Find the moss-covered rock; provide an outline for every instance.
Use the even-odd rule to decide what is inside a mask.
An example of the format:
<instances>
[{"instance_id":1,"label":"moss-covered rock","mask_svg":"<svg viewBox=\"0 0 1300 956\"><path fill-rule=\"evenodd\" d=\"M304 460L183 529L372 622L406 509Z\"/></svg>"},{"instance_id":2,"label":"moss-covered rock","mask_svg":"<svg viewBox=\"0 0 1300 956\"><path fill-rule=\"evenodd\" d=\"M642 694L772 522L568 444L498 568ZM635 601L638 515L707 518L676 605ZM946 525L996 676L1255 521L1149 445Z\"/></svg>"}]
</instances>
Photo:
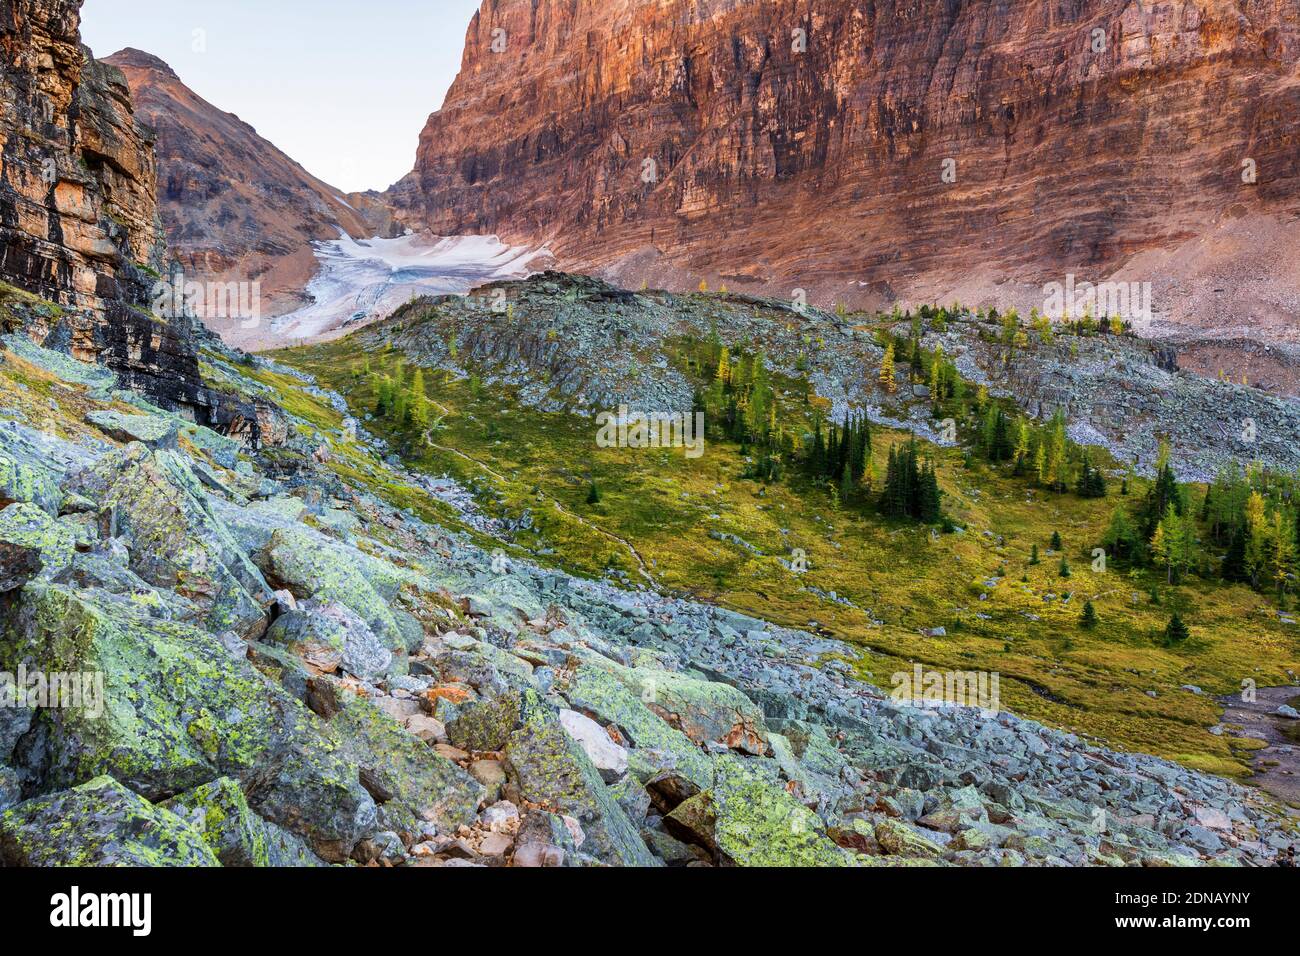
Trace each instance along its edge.
<instances>
[{"instance_id":1,"label":"moss-covered rock","mask_svg":"<svg viewBox=\"0 0 1300 956\"><path fill-rule=\"evenodd\" d=\"M574 708L594 714L601 722L617 726L630 745L629 768L644 782L664 771L675 771L703 790L713 786L712 762L689 737L669 725L609 670L589 663L577 667L561 689Z\"/></svg>"},{"instance_id":2,"label":"moss-covered rock","mask_svg":"<svg viewBox=\"0 0 1300 956\"><path fill-rule=\"evenodd\" d=\"M34 504L27 503L12 504L0 511L0 540L19 547L38 550L40 557L41 569L36 577L43 580L49 580L67 568L72 562L77 542L77 531L67 522L54 518Z\"/></svg>"},{"instance_id":3,"label":"moss-covered rock","mask_svg":"<svg viewBox=\"0 0 1300 956\"><path fill-rule=\"evenodd\" d=\"M263 820L252 811L238 782L231 778L224 777L165 802L163 806L191 824L204 838L222 865L228 867L287 867L320 866L321 862L302 841L282 828Z\"/></svg>"},{"instance_id":4,"label":"moss-covered rock","mask_svg":"<svg viewBox=\"0 0 1300 956\"><path fill-rule=\"evenodd\" d=\"M395 802L403 804L420 819L436 825L440 831L449 832L475 821L478 807L485 794L484 787L468 773L408 732L367 699L341 690L337 696L341 709L328 723L344 754L359 768L362 782L380 805Z\"/></svg>"},{"instance_id":5,"label":"moss-covered rock","mask_svg":"<svg viewBox=\"0 0 1300 956\"><path fill-rule=\"evenodd\" d=\"M491 699L469 703L460 708L457 717L446 725L448 739L457 747L470 752L489 752L501 750L520 722L520 695L516 692L510 691Z\"/></svg>"},{"instance_id":6,"label":"moss-covered rock","mask_svg":"<svg viewBox=\"0 0 1300 956\"><path fill-rule=\"evenodd\" d=\"M206 494L183 456L176 452L151 450L138 442L102 458L91 473L80 478L77 489L116 516L117 530L131 538L131 569L150 584L173 591L193 601L204 613L203 626L216 633L232 631L244 636L258 632L266 624L264 607L271 595L262 576L213 511Z\"/></svg>"},{"instance_id":7,"label":"moss-covered rock","mask_svg":"<svg viewBox=\"0 0 1300 956\"><path fill-rule=\"evenodd\" d=\"M633 866L655 866L657 862L581 747L565 732L556 715L535 700L525 703L525 723L511 735L506 748L507 761L523 797L530 802L553 807L560 813L577 818L587 836L580 850L607 864Z\"/></svg>"},{"instance_id":8,"label":"moss-covered rock","mask_svg":"<svg viewBox=\"0 0 1300 956\"><path fill-rule=\"evenodd\" d=\"M262 815L308 839L314 847L338 848L342 859L374 823L374 803L361 786L356 769L344 759L310 713L242 659L236 659L211 636L186 625L154 620L126 600L99 592L80 592L61 585L31 585L25 593L15 626L0 642L0 668L103 675L103 693L97 707L45 708L36 717L43 745L43 762L35 769L48 789L75 786L100 775L110 775L147 797L159 800L229 775L243 781Z\"/></svg>"},{"instance_id":9,"label":"moss-covered rock","mask_svg":"<svg viewBox=\"0 0 1300 956\"><path fill-rule=\"evenodd\" d=\"M212 867L220 864L200 833L169 809L155 806L109 777L99 777L70 790L22 803L0 815L0 864L11 866L66 867Z\"/></svg>"}]
</instances>

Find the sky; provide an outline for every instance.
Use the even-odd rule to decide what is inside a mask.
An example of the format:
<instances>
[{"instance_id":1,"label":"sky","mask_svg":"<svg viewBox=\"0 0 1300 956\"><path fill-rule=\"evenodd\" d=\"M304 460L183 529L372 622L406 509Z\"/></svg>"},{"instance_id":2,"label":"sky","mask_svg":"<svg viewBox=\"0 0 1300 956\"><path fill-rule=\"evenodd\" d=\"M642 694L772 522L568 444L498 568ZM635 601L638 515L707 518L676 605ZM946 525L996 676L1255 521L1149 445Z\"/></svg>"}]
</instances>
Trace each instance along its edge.
<instances>
[{"instance_id":1,"label":"sky","mask_svg":"<svg viewBox=\"0 0 1300 956\"><path fill-rule=\"evenodd\" d=\"M318 178L346 192L386 188L412 170L419 136L429 114L439 108L459 69L466 29L481 0L84 0L81 37L101 59L129 45L164 59L190 89L222 110L234 113Z\"/></svg>"}]
</instances>

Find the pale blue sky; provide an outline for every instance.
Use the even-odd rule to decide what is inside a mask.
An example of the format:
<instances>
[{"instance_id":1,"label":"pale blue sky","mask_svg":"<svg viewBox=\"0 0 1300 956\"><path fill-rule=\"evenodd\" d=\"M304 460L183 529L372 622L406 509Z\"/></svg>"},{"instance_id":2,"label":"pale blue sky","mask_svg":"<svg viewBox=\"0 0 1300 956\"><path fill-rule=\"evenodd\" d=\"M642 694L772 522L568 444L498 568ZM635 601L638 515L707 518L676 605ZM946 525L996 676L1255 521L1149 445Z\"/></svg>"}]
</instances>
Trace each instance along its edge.
<instances>
[{"instance_id":1,"label":"pale blue sky","mask_svg":"<svg viewBox=\"0 0 1300 956\"><path fill-rule=\"evenodd\" d=\"M429 114L439 107L459 68L466 29L481 0L85 0L82 16L82 38L100 58L130 45L166 60L189 87L219 108L236 114L315 175L342 190L384 189L412 169L419 134Z\"/></svg>"}]
</instances>

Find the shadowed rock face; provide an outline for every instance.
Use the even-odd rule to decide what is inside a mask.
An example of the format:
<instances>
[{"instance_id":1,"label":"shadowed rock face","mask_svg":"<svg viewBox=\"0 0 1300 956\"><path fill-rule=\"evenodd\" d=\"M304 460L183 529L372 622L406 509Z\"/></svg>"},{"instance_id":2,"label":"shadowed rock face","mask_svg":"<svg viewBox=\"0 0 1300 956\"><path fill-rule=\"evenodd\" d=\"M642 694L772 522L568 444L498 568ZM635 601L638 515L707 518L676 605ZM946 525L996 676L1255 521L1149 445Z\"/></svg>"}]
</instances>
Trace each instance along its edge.
<instances>
[{"instance_id":1,"label":"shadowed rock face","mask_svg":"<svg viewBox=\"0 0 1300 956\"><path fill-rule=\"evenodd\" d=\"M260 282L263 315L276 315L310 302L303 289L318 267L310 245L311 241L338 239L343 232L356 239L375 235L359 211L368 202L365 196L344 199L340 191L318 180L237 117L216 108L191 91L162 59L128 48L104 60L121 69L131 87L138 115L156 130L159 168L159 203L170 249L184 267L188 278L205 282ZM228 331L220 318L204 316L209 326L223 333Z\"/></svg>"},{"instance_id":2,"label":"shadowed rock face","mask_svg":"<svg viewBox=\"0 0 1300 956\"><path fill-rule=\"evenodd\" d=\"M1041 303L1041 284L1072 272L1099 278L1132 261L1154 282L1168 270L1213 292L1248 287L1253 301L1286 329L1296 322L1269 312L1282 300L1295 301L1293 275L1283 296L1258 285L1242 225L1291 219L1300 178L1300 26L1292 0L1194 0L1156 4L1111 0L1071 0L1055 5L977 0L837 0L814 7L795 0L491 0L470 23L461 75L423 132L414 171L388 194L407 222L441 233L496 232L515 242L548 242L563 267L598 269L617 279L693 287L704 277L788 297L797 286L826 299L873 306L896 295L930 300L952 292L968 300L1027 297L1022 307ZM1142 253L1172 253L1207 235L1224 240L1211 257L1175 256L1158 267ZM1167 310L1181 320L1179 296L1202 290L1161 286ZM1242 183L1244 160L1254 159L1258 182ZM797 30L807 31L807 52L795 52ZM1300 247L1293 225L1281 241ZM948 158L957 181L943 181Z\"/></svg>"},{"instance_id":3,"label":"shadowed rock face","mask_svg":"<svg viewBox=\"0 0 1300 956\"><path fill-rule=\"evenodd\" d=\"M10 0L0 6L0 150L4 155L0 180L0 279L65 307L28 323L25 330L35 341L65 350L80 360L105 364L117 372L123 385L183 411L200 422L226 428L255 418L254 413L202 386L192 324L188 319L160 319L150 312L158 276L165 268L165 250L155 197L156 173L152 134L134 120L130 91L120 71L95 60L78 39L80 3L75 0Z\"/></svg>"}]
</instances>

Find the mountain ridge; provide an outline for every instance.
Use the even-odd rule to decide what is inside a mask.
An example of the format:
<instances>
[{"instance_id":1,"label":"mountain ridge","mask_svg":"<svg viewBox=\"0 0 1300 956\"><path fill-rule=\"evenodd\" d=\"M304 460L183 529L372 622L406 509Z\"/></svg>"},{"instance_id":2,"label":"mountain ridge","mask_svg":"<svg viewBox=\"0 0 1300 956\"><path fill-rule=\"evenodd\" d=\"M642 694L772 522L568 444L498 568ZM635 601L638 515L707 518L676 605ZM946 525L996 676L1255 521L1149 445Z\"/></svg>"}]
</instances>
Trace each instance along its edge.
<instances>
[{"instance_id":1,"label":"mountain ridge","mask_svg":"<svg viewBox=\"0 0 1300 956\"><path fill-rule=\"evenodd\" d=\"M1203 338L1248 309L1258 338L1300 342L1295 314L1300 278L1274 262L1260 278L1255 261L1281 248L1300 252L1296 221L1300 164L1293 149L1300 112L1300 27L1282 0L1256 0L1243 6L1219 0L1147 8L1118 0L1077 0L1050 12L1030 3L929 2L913 10L888 1L823 5L815 15L793 0L701 5L689 2L593 4L491 0L469 24L462 74L426 125L413 172L388 193L403 223L439 233L497 232L511 242L548 244L565 270L595 272L628 287L694 288L702 279L785 298L802 288L824 306L961 301L1041 309L1044 283L1074 273L1097 283L1117 274L1155 284L1157 332ZM1248 159L1257 179L1241 181Z\"/></svg>"},{"instance_id":2,"label":"mountain ridge","mask_svg":"<svg viewBox=\"0 0 1300 956\"><path fill-rule=\"evenodd\" d=\"M264 138L251 125L194 94L164 60L146 52L127 47L104 61L121 69L131 86L140 116L155 128L160 176L160 207L172 252L192 280L203 282L259 282L262 296L261 321L248 329L249 320L230 320L215 316L204 317L211 328L234 341L248 345L267 333L266 320L311 302L305 288L319 267L311 243L346 236L361 240L377 233L364 210L378 205L362 196L348 196L320 180Z\"/></svg>"}]
</instances>

